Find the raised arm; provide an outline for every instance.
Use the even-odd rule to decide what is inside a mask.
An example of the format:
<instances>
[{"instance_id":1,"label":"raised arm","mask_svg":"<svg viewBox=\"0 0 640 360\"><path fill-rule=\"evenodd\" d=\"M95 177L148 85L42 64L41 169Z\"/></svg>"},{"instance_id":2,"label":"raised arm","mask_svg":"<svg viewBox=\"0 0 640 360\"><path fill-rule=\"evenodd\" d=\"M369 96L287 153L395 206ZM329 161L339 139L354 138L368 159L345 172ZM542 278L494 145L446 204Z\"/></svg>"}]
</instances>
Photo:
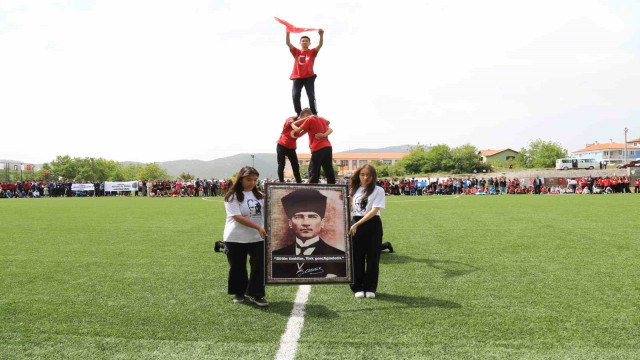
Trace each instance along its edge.
<instances>
[{"instance_id":1,"label":"raised arm","mask_svg":"<svg viewBox=\"0 0 640 360\"><path fill-rule=\"evenodd\" d=\"M295 48L292 44L290 40L290 34L287 30L286 35L286 44L290 49L294 49Z\"/></svg>"},{"instance_id":2,"label":"raised arm","mask_svg":"<svg viewBox=\"0 0 640 360\"><path fill-rule=\"evenodd\" d=\"M315 49L318 53L319 51L323 45L323 37L324 31L323 29L319 29L318 32L320 37L319 42Z\"/></svg>"}]
</instances>

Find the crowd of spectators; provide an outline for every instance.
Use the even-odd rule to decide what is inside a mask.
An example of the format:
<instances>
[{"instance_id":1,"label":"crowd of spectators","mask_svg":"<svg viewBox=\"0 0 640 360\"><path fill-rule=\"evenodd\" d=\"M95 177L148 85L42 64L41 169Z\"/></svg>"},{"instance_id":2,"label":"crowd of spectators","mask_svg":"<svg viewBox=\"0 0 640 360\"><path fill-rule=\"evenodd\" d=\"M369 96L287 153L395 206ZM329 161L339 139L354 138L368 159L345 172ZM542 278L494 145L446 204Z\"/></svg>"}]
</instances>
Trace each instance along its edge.
<instances>
[{"instance_id":1,"label":"crowd of spectators","mask_svg":"<svg viewBox=\"0 0 640 360\"><path fill-rule=\"evenodd\" d=\"M628 177L612 175L601 177L565 178L530 178L524 179L500 177L473 177L461 178L457 177L432 179L426 178L379 179L377 185L382 187L388 195L489 195L512 194L590 194L613 193L640 193L640 177L633 180ZM232 184L232 179L209 180L200 178L193 180L138 180L138 191L105 191L105 182L35 181L11 183L7 182L0 184L0 198L77 197L124 196L171 197L213 197L225 194ZM71 188L73 184L93 184L93 190L75 191ZM265 183L276 181L267 179L259 182L258 186L263 192ZM346 185L349 180L343 179L339 182Z\"/></svg>"},{"instance_id":2,"label":"crowd of spectators","mask_svg":"<svg viewBox=\"0 0 640 360\"><path fill-rule=\"evenodd\" d=\"M378 181L378 186L382 186L387 195L467 195L534 194L570 194L631 193L633 184L635 193L640 193L640 177L633 180L626 176L611 175L613 176L573 178L530 178L524 179L500 177L479 178L475 177L461 178L444 178L434 179L426 178L382 179Z\"/></svg>"},{"instance_id":3,"label":"crowd of spectators","mask_svg":"<svg viewBox=\"0 0 640 360\"><path fill-rule=\"evenodd\" d=\"M75 197L126 196L171 197L200 197L217 196L223 194L233 181L225 179L211 180L199 179L193 180L138 180L138 186L137 191L105 191L105 182L47 181L4 182L0 184L0 198L28 198L51 197ZM93 190L73 190L73 184L92 185Z\"/></svg>"}]
</instances>

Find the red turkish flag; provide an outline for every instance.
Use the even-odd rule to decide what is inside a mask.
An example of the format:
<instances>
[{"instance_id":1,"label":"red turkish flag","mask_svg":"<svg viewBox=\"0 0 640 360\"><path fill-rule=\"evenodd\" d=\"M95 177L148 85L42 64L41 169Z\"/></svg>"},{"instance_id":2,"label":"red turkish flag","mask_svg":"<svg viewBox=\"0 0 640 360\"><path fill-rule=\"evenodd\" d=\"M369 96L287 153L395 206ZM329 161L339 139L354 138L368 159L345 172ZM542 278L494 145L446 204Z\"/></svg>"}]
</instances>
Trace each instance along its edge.
<instances>
[{"instance_id":1,"label":"red turkish flag","mask_svg":"<svg viewBox=\"0 0 640 360\"><path fill-rule=\"evenodd\" d=\"M319 29L311 28L299 28L287 22L276 17L274 17L277 21L286 26L286 28L287 32L294 33L299 33L309 31L315 31Z\"/></svg>"}]
</instances>

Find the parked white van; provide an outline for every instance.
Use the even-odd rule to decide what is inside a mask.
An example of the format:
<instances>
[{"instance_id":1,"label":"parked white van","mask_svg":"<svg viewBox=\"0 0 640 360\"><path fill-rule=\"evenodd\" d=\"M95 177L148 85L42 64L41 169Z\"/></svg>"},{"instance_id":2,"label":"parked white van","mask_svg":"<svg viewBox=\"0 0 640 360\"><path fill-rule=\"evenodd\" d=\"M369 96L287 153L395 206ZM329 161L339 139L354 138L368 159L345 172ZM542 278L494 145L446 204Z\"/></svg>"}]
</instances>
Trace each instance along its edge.
<instances>
[{"instance_id":1,"label":"parked white van","mask_svg":"<svg viewBox=\"0 0 640 360\"><path fill-rule=\"evenodd\" d=\"M567 158L562 159L556 159L556 170L580 169L593 169L600 165L596 159L583 159Z\"/></svg>"}]
</instances>

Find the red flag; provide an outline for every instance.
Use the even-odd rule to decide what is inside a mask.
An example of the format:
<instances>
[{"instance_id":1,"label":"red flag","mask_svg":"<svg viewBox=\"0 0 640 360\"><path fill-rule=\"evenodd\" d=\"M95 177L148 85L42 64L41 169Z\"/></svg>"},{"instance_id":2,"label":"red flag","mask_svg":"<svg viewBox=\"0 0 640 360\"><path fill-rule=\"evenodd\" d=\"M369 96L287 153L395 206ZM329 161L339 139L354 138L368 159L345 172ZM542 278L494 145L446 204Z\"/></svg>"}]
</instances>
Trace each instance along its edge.
<instances>
[{"instance_id":1,"label":"red flag","mask_svg":"<svg viewBox=\"0 0 640 360\"><path fill-rule=\"evenodd\" d=\"M27 171L30 171L31 170L31 166L29 163L26 168Z\"/></svg>"},{"instance_id":2,"label":"red flag","mask_svg":"<svg viewBox=\"0 0 640 360\"><path fill-rule=\"evenodd\" d=\"M286 28L287 32L294 33L299 33L309 31L315 31L319 29L311 28L299 28L294 26L286 21L280 19L276 17L274 17L277 21L286 26Z\"/></svg>"}]
</instances>

